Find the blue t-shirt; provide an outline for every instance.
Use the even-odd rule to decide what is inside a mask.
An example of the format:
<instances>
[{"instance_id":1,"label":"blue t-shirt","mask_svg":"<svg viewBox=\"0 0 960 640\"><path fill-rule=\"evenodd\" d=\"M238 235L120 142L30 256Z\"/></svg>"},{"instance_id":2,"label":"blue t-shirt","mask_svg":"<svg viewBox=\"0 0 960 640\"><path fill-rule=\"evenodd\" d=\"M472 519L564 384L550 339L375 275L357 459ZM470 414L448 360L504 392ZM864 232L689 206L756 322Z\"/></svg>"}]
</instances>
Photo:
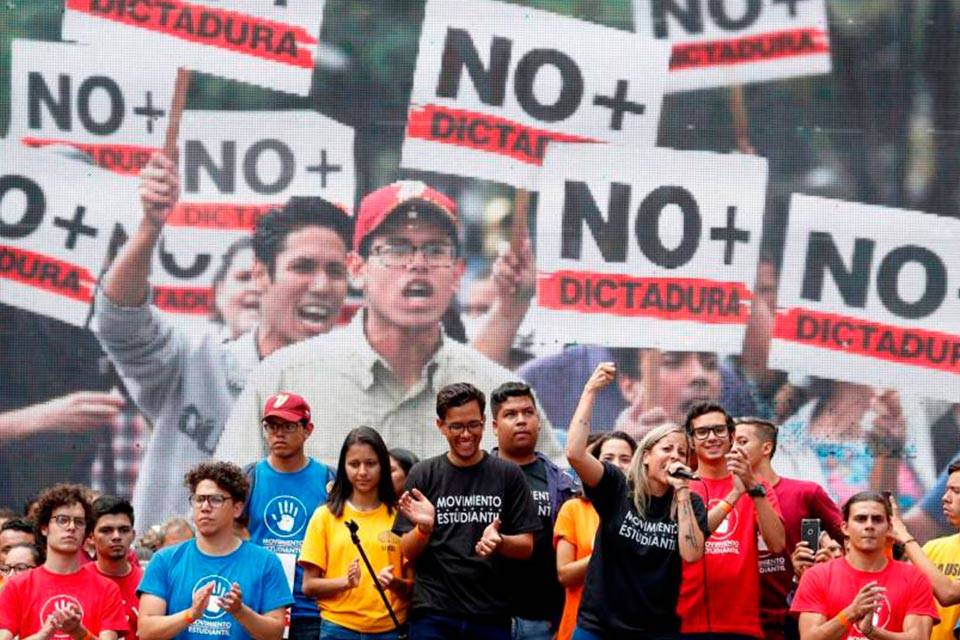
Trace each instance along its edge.
<instances>
[{"instance_id":1,"label":"blue t-shirt","mask_svg":"<svg viewBox=\"0 0 960 640\"><path fill-rule=\"evenodd\" d=\"M278 472L264 459L254 466L253 492L247 504L246 511L250 519L248 526L250 541L278 555L288 578L293 577L294 605L290 617L319 617L319 611L315 601L304 596L302 590L303 569L297 563L308 522L314 511L326 501L327 495L328 468L312 459L300 471L289 473Z\"/></svg>"},{"instance_id":2,"label":"blue t-shirt","mask_svg":"<svg viewBox=\"0 0 960 640\"><path fill-rule=\"evenodd\" d=\"M210 556L198 550L196 540L192 539L158 551L148 564L137 594L147 593L163 599L166 603L166 614L179 612L191 606L193 593L213 581L215 586L207 608L202 617L193 622L185 631L174 637L180 640L210 640L211 636L226 637L232 640L245 640L251 637L233 616L219 607L218 597L227 593L234 582L239 583L245 604L259 614L292 605L293 599L279 559L273 554L244 540L239 548L226 556Z\"/></svg>"}]
</instances>

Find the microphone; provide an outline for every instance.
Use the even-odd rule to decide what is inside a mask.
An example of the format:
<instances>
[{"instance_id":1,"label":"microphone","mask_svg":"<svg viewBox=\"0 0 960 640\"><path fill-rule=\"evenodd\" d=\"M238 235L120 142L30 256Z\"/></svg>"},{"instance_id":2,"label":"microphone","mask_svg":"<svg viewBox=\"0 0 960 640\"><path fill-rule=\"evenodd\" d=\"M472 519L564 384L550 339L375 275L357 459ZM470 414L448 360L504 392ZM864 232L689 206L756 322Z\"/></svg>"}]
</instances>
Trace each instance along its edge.
<instances>
[{"instance_id":1,"label":"microphone","mask_svg":"<svg viewBox=\"0 0 960 640\"><path fill-rule=\"evenodd\" d=\"M677 478L691 480L701 480L700 476L694 472L682 467L680 467L672 471L668 471L668 475L672 477Z\"/></svg>"}]
</instances>

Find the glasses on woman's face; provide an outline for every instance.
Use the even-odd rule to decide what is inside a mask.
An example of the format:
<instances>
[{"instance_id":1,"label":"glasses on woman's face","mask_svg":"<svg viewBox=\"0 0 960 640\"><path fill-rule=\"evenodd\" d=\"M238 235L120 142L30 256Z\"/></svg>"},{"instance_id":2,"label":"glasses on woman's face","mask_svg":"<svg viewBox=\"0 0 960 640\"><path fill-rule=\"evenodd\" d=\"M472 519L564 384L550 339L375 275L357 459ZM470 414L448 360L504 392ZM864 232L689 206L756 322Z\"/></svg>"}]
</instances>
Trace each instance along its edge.
<instances>
[{"instance_id":1,"label":"glasses on woman's face","mask_svg":"<svg viewBox=\"0 0 960 640\"><path fill-rule=\"evenodd\" d=\"M718 424L714 425L709 425L699 426L692 429L693 437L698 440L703 441L708 439L711 433L719 439L726 439L729 435L729 430L727 424Z\"/></svg>"},{"instance_id":2,"label":"glasses on woman's face","mask_svg":"<svg viewBox=\"0 0 960 640\"><path fill-rule=\"evenodd\" d=\"M55 522L61 529L66 529L72 524L76 529L81 530L86 529L86 522L85 518L79 517L73 517L66 515L56 515L51 518L51 521Z\"/></svg>"},{"instance_id":3,"label":"glasses on woman's face","mask_svg":"<svg viewBox=\"0 0 960 640\"><path fill-rule=\"evenodd\" d=\"M18 575L36 567L34 564L22 563L18 563L13 565L5 565L7 564L0 565L0 575L8 577L14 575Z\"/></svg>"}]
</instances>

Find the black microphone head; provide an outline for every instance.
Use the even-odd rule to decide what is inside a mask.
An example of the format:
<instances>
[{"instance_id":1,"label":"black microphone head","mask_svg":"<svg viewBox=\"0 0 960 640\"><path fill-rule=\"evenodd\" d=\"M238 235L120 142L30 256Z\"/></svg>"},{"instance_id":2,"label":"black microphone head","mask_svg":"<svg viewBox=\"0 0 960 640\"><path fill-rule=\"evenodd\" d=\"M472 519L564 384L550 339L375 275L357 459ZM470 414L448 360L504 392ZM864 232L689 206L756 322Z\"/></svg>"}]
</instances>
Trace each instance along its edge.
<instances>
[{"instance_id":1,"label":"black microphone head","mask_svg":"<svg viewBox=\"0 0 960 640\"><path fill-rule=\"evenodd\" d=\"M679 468L667 474L675 478L680 478L690 480L698 480L701 478L697 474L684 468Z\"/></svg>"},{"instance_id":2,"label":"black microphone head","mask_svg":"<svg viewBox=\"0 0 960 640\"><path fill-rule=\"evenodd\" d=\"M359 529L359 525L353 520L349 520L345 522L345 525L352 534L356 534Z\"/></svg>"}]
</instances>

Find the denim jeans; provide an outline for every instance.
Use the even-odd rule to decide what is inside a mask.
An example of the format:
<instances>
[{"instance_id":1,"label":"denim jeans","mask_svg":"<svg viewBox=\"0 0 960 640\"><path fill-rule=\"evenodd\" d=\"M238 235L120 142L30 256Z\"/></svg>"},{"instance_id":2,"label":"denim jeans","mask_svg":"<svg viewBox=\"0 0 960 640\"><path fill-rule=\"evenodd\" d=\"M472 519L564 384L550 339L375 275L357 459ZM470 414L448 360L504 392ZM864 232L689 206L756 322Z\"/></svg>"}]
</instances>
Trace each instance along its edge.
<instances>
[{"instance_id":1,"label":"denim jeans","mask_svg":"<svg viewBox=\"0 0 960 640\"><path fill-rule=\"evenodd\" d=\"M326 620L323 620L320 629L320 640L398 640L401 634L396 630L378 633L373 633L357 632L346 628Z\"/></svg>"},{"instance_id":2,"label":"denim jeans","mask_svg":"<svg viewBox=\"0 0 960 640\"><path fill-rule=\"evenodd\" d=\"M291 618L289 636L289 640L318 640L320 636L321 620L318 614L316 617L300 616Z\"/></svg>"},{"instance_id":3,"label":"denim jeans","mask_svg":"<svg viewBox=\"0 0 960 640\"><path fill-rule=\"evenodd\" d=\"M513 618L512 623L512 640L552 640L556 631L556 627L552 622L544 620L534 620L518 618Z\"/></svg>"},{"instance_id":4,"label":"denim jeans","mask_svg":"<svg viewBox=\"0 0 960 640\"><path fill-rule=\"evenodd\" d=\"M502 624L487 622L478 622L434 614L424 614L410 621L410 640L511 640L509 619L505 619Z\"/></svg>"}]
</instances>

